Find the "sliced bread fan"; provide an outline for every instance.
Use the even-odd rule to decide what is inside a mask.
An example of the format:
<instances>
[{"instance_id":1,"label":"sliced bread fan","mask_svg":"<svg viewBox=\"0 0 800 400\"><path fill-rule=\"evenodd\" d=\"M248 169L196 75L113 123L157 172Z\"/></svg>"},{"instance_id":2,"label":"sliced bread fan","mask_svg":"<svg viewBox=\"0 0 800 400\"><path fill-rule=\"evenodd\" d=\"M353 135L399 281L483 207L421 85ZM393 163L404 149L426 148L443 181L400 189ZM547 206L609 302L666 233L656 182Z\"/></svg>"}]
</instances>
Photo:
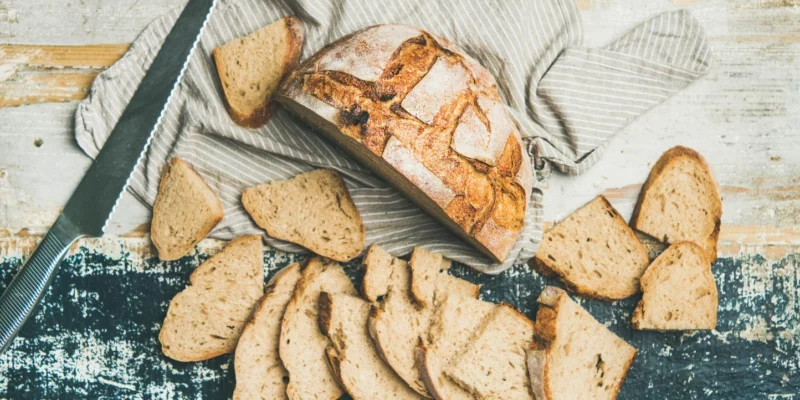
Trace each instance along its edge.
<instances>
[{"instance_id":1,"label":"sliced bread fan","mask_svg":"<svg viewBox=\"0 0 800 400\"><path fill-rule=\"evenodd\" d=\"M372 309L368 324L370 334L381 356L408 385L422 396L430 397L424 383L422 372L415 360L415 350L421 339L426 336L433 307L423 307L411 290L411 281L415 279L424 279L414 274L427 274L432 270L436 271L437 290L441 299L445 298L444 292L449 296L463 296L477 298L480 287L440 271L444 262L439 258L434 265L429 265L418 262L413 267L403 262L365 264L365 276L374 277L386 276L386 273L369 270L376 268L394 267L399 269L405 267L407 272L392 273L397 279L392 281L381 301L377 302ZM367 281L364 285L378 291L379 283ZM414 252L425 250L415 249ZM418 260L429 259L425 257Z\"/></svg>"},{"instance_id":2,"label":"sliced bread fan","mask_svg":"<svg viewBox=\"0 0 800 400\"><path fill-rule=\"evenodd\" d=\"M366 326L370 311L370 304L360 298L344 294L334 294L322 292L319 299L319 321L321 330L330 340L326 355L331 369L342 386L354 400L391 399L421 399L422 397L415 392L381 359L370 338Z\"/></svg>"},{"instance_id":3,"label":"sliced bread fan","mask_svg":"<svg viewBox=\"0 0 800 400\"><path fill-rule=\"evenodd\" d=\"M289 374L289 382L287 388L288 399L336 400L344 393L326 362L326 350L329 342L320 330L318 322L318 303L321 292L355 295L356 291L341 266L337 263L318 256L312 256L303 268L302 275L286 308L281 327L279 350L280 358Z\"/></svg>"},{"instance_id":4,"label":"sliced bread fan","mask_svg":"<svg viewBox=\"0 0 800 400\"><path fill-rule=\"evenodd\" d=\"M300 278L300 264L294 263L279 271L268 283L265 294L242 333L235 351L234 364L236 383L233 400L287 399L286 390L288 375L279 357L279 343L281 322L287 305Z\"/></svg>"}]
</instances>

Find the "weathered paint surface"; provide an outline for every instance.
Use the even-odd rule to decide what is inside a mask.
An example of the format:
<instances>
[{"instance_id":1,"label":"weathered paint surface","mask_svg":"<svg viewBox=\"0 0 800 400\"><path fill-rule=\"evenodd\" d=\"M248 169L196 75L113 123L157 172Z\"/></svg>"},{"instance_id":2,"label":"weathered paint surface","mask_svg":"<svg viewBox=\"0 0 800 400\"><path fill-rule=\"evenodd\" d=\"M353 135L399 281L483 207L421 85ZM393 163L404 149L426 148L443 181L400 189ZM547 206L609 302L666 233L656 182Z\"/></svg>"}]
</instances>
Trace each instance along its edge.
<instances>
[{"instance_id":1,"label":"weathered paint surface","mask_svg":"<svg viewBox=\"0 0 800 400\"><path fill-rule=\"evenodd\" d=\"M201 363L179 363L162 356L157 336L171 298L185 286L192 270L218 245L174 262L161 262L154 258L139 256L147 239L103 239L101 244L94 241L90 247L80 246L65 260L45 300L8 352L0 357L0 398L230 398L234 385L232 356L223 356ZM630 329L629 318L638 297L613 303L594 301L580 302L597 318L640 350L619 398L624 399L661 398L699 399L714 398L763 399L770 398L791 399L800 397L800 254L794 253L771 262L758 255L719 259L712 267L720 293L719 324L715 331L684 333L635 332ZM452 273L483 284L482 295L485 300L510 302L533 319L536 311L536 298L544 285L558 283L544 279L524 265L516 267L499 276L483 276L457 265ZM268 250L265 254L265 269L268 275L300 257ZM17 256L0 259L0 290L6 286L22 260ZM355 261L345 266L356 283L361 278Z\"/></svg>"}]
</instances>

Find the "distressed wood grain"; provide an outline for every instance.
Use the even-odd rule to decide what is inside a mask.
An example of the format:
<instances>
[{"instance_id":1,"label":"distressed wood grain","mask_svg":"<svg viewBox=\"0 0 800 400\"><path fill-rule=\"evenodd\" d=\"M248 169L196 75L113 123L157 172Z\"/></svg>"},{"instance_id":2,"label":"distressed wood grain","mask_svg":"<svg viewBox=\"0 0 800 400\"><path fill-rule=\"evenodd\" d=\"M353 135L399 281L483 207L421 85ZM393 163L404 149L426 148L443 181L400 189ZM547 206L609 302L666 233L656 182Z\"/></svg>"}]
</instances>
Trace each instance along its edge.
<instances>
[{"instance_id":1,"label":"distressed wood grain","mask_svg":"<svg viewBox=\"0 0 800 400\"><path fill-rule=\"evenodd\" d=\"M62 46L44 45L0 45L0 107L12 107L33 104L72 101L84 99L97 74L115 62L126 52L130 44Z\"/></svg>"},{"instance_id":2,"label":"distressed wood grain","mask_svg":"<svg viewBox=\"0 0 800 400\"><path fill-rule=\"evenodd\" d=\"M65 0L61 1L43 0L3 0L0 4L0 42L11 44L38 44L63 45L128 43L155 17L168 11L174 7L183 5L188 0L117 0L113 1L93 0Z\"/></svg>"}]
</instances>

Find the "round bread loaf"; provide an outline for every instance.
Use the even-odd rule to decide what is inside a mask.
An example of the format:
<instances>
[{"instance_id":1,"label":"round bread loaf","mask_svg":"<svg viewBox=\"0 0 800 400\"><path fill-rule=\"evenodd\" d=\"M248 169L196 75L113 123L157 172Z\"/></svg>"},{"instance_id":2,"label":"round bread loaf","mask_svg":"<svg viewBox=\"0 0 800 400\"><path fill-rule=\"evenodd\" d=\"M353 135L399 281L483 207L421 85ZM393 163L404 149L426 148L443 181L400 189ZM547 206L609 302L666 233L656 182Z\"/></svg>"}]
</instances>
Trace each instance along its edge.
<instances>
[{"instance_id":1,"label":"round bread loaf","mask_svg":"<svg viewBox=\"0 0 800 400\"><path fill-rule=\"evenodd\" d=\"M424 209L497 262L503 262L520 236L533 180L530 162L517 127L507 112L497 90L497 84L489 72L451 43L416 27L401 25L377 25L351 34L329 45L299 66L283 84L278 95L278 101L321 131L403 192Z\"/></svg>"}]
</instances>

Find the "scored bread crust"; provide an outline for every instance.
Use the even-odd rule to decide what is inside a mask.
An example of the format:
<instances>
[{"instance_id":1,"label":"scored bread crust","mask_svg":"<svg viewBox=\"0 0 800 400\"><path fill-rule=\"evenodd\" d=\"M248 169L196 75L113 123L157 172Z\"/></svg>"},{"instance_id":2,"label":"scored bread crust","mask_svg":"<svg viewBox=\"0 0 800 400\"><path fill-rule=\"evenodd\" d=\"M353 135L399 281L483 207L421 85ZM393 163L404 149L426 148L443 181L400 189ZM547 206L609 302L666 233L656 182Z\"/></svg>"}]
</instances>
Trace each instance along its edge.
<instances>
[{"instance_id":1,"label":"scored bread crust","mask_svg":"<svg viewBox=\"0 0 800 400\"><path fill-rule=\"evenodd\" d=\"M287 48L281 63L282 76L285 77L291 70L297 62L302 51L303 39L304 39L302 23L298 19L293 16L288 16L272 23L278 23L282 21L285 25L283 33L286 37ZM250 114L239 111L230 105L228 98L235 94L229 92L225 85L221 85L224 93L224 103L231 119L239 125L248 128L257 128L262 126L269 120L275 109L276 105L270 101L265 102L263 106L260 107ZM217 71L221 80L228 72L229 66L220 60L221 52L220 46L212 50L212 55L215 61Z\"/></svg>"},{"instance_id":2,"label":"scored bread crust","mask_svg":"<svg viewBox=\"0 0 800 400\"><path fill-rule=\"evenodd\" d=\"M533 344L528 352L527 364L530 377L531 386L535 399L552 400L555 394L548 384L550 380L548 358L550 352L560 351L552 345L557 335L557 323L561 305L570 300L565 291L547 285L538 298L539 308L536 317L534 339ZM632 365L638 353L638 349L633 349L632 355L623 365L622 377L613 389L611 399L616 398Z\"/></svg>"},{"instance_id":3,"label":"scored bread crust","mask_svg":"<svg viewBox=\"0 0 800 400\"><path fill-rule=\"evenodd\" d=\"M400 25L376 25L351 34L329 45L299 66L283 84L276 97L277 101L318 128L332 140L391 183L453 231L497 262L505 261L521 233L533 180L530 163L517 127L506 111L498 92L496 83L488 71L449 42L415 27Z\"/></svg>"},{"instance_id":4,"label":"scored bread crust","mask_svg":"<svg viewBox=\"0 0 800 400\"><path fill-rule=\"evenodd\" d=\"M558 272L558 268L554 264L552 260L542 256L538 250L533 259L529 260L529 265L533 267L540 275L551 278L556 277L571 291L592 298L609 301L617 300L629 297L639 291L638 284L633 290L626 290L619 288L612 290L607 287L603 287L604 293L599 292L598 288L594 288L571 281ZM649 261L647 250L639 240L619 213L603 195L599 196L576 211L577 212L588 206L593 202L598 200L602 202L605 209L611 211L615 220L620 227L624 227L623 231L628 241L634 245L635 254L631 256L642 261L641 264L643 273ZM546 233L542 240L544 241L547 235L559 225L557 224Z\"/></svg>"},{"instance_id":5,"label":"scored bread crust","mask_svg":"<svg viewBox=\"0 0 800 400\"><path fill-rule=\"evenodd\" d=\"M156 248L160 260L171 261L181 258L194 248L224 217L224 209L222 203L204 179L185 161L178 157L173 157L169 163L164 169L159 185L158 193L153 208L153 213L151 225L151 241ZM175 248L175 243L169 243L175 239L175 235L170 233L174 227L168 227L162 230L162 225L168 222L162 220L167 219L177 211L175 210L167 210L169 200L164 197L168 196L166 187L171 183L189 185L198 191L194 200L199 201L201 198L204 202L204 206L208 208L208 213L204 213L200 210L191 210L197 212L194 218L204 218L202 226L196 237L182 246ZM183 173L187 182L172 182L172 176L177 173ZM186 228L185 224L181 227Z\"/></svg>"},{"instance_id":6,"label":"scored bread crust","mask_svg":"<svg viewBox=\"0 0 800 400\"><path fill-rule=\"evenodd\" d=\"M679 159L684 157L692 159L699 164L706 170L711 181L716 191L714 198L720 213L713 216L714 220L714 227L712 232L704 243L696 243L704 248L705 254L711 264L717 259L717 247L720 230L722 210L721 200L719 194L719 187L711 171L710 167L704 157L694 150L683 146L676 146L663 153L651 170L650 174L640 190L639 195L630 220L630 226L663 242L663 237L658 237L647 232L642 231L638 225L642 212L648 190L656 183L666 168Z\"/></svg>"}]
</instances>

